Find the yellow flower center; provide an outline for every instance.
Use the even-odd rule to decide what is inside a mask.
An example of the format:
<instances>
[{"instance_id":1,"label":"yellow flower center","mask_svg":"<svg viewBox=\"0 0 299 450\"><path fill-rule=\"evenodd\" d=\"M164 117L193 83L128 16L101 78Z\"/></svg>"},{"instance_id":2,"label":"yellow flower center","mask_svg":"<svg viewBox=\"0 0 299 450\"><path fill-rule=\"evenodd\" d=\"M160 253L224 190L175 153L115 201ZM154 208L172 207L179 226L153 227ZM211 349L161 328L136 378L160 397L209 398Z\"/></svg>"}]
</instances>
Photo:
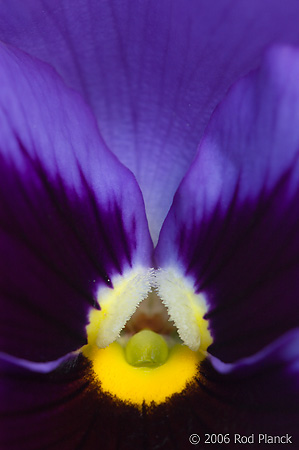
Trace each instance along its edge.
<instances>
[{"instance_id":1,"label":"yellow flower center","mask_svg":"<svg viewBox=\"0 0 299 450\"><path fill-rule=\"evenodd\" d=\"M198 365L205 357L207 348L212 342L207 322L204 318L207 309L204 297L193 292L191 284L172 270L156 272L156 279L152 271L140 269L113 280L113 289L105 288L99 291L98 298L101 310L91 310L89 319L90 323L87 327L88 343L82 350L84 355L92 362L93 376L100 386L102 391L119 399L140 406L144 403L150 405L153 401L156 405L163 402L176 393L181 393L196 376ZM143 302L131 319L120 337L120 332L134 312L137 304L145 298L153 285L157 290L178 330L178 334L173 332L174 328L169 322L165 325L167 314L160 313L160 309L165 307L156 295ZM180 341L180 336L187 345Z\"/></svg>"},{"instance_id":2,"label":"yellow flower center","mask_svg":"<svg viewBox=\"0 0 299 450\"><path fill-rule=\"evenodd\" d=\"M100 384L102 391L114 396L123 401L131 403L140 406L144 403L149 405L153 402L157 404L164 402L167 398L176 393L182 392L195 376L197 372L197 365L205 356L199 352L194 352L184 345L177 344L170 348L168 356L166 360L163 364L159 365L154 364L151 366L147 364L135 366L128 363L126 356L126 349L121 346L118 342L114 342L104 349L100 349L95 346L87 346L83 353L92 361L93 369L95 378Z\"/></svg>"}]
</instances>

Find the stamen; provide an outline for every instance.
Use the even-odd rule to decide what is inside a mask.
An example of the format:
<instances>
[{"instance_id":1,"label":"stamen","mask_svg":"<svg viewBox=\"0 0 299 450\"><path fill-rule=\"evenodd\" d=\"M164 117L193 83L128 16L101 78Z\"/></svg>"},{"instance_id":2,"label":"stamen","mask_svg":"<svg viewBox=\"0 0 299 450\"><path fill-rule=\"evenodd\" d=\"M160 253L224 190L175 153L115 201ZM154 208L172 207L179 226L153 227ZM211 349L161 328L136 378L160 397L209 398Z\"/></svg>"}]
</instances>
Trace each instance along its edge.
<instances>
[{"instance_id":1,"label":"stamen","mask_svg":"<svg viewBox=\"0 0 299 450\"><path fill-rule=\"evenodd\" d=\"M207 322L203 317L207 311L207 305L203 296L195 292L192 282L173 269L153 271L138 268L118 277L113 277L113 288L104 287L99 290L98 297L101 310L93 310L90 314L90 322L87 327L88 345L82 348L83 353L92 363L92 376L99 384L101 390L124 401L138 405L164 402L175 393L180 393L187 385L195 380L199 362L205 357L207 347L212 341ZM148 295L152 287L156 288L159 295L153 291ZM143 301L133 316L135 310L140 301ZM177 333L171 322L177 327ZM178 335L183 339L184 346ZM121 329L124 328L120 338Z\"/></svg>"},{"instance_id":2,"label":"stamen","mask_svg":"<svg viewBox=\"0 0 299 450\"><path fill-rule=\"evenodd\" d=\"M119 337L120 332L134 312L139 303L145 298L150 290L153 283L153 269L138 268L130 271L122 275L119 275L113 278L113 288L106 287L101 287L98 292L98 301L102 310L93 309L90 313L89 318L89 325L87 326L88 344L95 344L100 348L104 348L114 341Z\"/></svg>"},{"instance_id":3,"label":"stamen","mask_svg":"<svg viewBox=\"0 0 299 450\"><path fill-rule=\"evenodd\" d=\"M175 324L178 330L178 333L182 340L191 350L195 351L199 350L206 351L208 347L212 342L212 338L208 328L209 324L204 317L207 311L207 304L203 295L195 293L194 287L191 281L182 275L174 268L168 268L168 270L162 269L157 270L155 274L156 284L158 293L163 302L166 306L171 319Z\"/></svg>"}]
</instances>

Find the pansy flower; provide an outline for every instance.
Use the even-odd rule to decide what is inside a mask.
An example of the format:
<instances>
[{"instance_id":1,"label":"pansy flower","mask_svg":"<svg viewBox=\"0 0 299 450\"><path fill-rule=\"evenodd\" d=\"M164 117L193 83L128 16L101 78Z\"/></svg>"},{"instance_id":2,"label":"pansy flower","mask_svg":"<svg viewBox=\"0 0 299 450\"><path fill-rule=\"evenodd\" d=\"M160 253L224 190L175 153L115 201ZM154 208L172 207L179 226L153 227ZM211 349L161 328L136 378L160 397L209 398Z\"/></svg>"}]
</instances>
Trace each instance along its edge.
<instances>
[{"instance_id":1,"label":"pansy flower","mask_svg":"<svg viewBox=\"0 0 299 450\"><path fill-rule=\"evenodd\" d=\"M7 450L68 449L182 449L211 444L233 449L237 444L254 444L260 448L275 443L299 443L299 338L298 321L299 193L299 6L296 0L281 1L108 1L95 0L31 1L11 0L0 5L0 244L1 260L0 283L0 447Z\"/></svg>"}]
</instances>

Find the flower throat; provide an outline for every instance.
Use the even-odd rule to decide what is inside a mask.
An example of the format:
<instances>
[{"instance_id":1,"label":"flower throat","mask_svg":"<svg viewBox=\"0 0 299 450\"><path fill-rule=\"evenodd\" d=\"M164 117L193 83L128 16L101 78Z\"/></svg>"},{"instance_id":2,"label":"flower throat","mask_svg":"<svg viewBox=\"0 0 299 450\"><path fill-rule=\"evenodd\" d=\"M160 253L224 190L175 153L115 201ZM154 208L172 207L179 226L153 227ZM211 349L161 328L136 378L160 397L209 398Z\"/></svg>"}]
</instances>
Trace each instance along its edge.
<instances>
[{"instance_id":1,"label":"flower throat","mask_svg":"<svg viewBox=\"0 0 299 450\"><path fill-rule=\"evenodd\" d=\"M91 361L94 380L99 384L101 391L125 402L140 406L144 404L158 404L165 401L174 394L182 392L196 375L199 362L204 359L207 347L212 341L208 328L208 323L204 318L206 307L201 298L186 286L180 278L170 278L168 272L163 284L162 271L158 272L159 285L157 286L157 272L150 271L146 274L135 273L120 277L113 283L113 289L105 288L99 291L101 310L92 310L89 318L91 323L87 326L88 344L82 350L84 355ZM140 286L150 292L134 313L132 298L135 300L138 295L143 299L144 295L140 290ZM121 333L119 325L122 320L125 325ZM180 329L175 320L178 316ZM154 284L156 290L149 291ZM164 299L170 295L169 301ZM183 342L186 337L189 342ZM200 333L201 341L197 338ZM170 313L170 319L166 310Z\"/></svg>"}]
</instances>

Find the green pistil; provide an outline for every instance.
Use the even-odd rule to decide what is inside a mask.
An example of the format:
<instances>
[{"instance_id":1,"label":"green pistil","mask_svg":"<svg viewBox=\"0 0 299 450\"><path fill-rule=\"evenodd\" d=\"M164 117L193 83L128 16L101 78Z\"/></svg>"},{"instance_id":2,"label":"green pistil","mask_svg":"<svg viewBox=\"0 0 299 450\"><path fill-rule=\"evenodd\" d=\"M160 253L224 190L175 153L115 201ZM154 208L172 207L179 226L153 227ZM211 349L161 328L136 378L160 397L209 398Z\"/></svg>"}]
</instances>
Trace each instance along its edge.
<instances>
[{"instance_id":1,"label":"green pistil","mask_svg":"<svg viewBox=\"0 0 299 450\"><path fill-rule=\"evenodd\" d=\"M133 335L129 340L125 348L125 354L127 362L131 365L137 367L157 367L165 363L168 357L169 350L166 342L162 336L150 330L143 330Z\"/></svg>"}]
</instances>

